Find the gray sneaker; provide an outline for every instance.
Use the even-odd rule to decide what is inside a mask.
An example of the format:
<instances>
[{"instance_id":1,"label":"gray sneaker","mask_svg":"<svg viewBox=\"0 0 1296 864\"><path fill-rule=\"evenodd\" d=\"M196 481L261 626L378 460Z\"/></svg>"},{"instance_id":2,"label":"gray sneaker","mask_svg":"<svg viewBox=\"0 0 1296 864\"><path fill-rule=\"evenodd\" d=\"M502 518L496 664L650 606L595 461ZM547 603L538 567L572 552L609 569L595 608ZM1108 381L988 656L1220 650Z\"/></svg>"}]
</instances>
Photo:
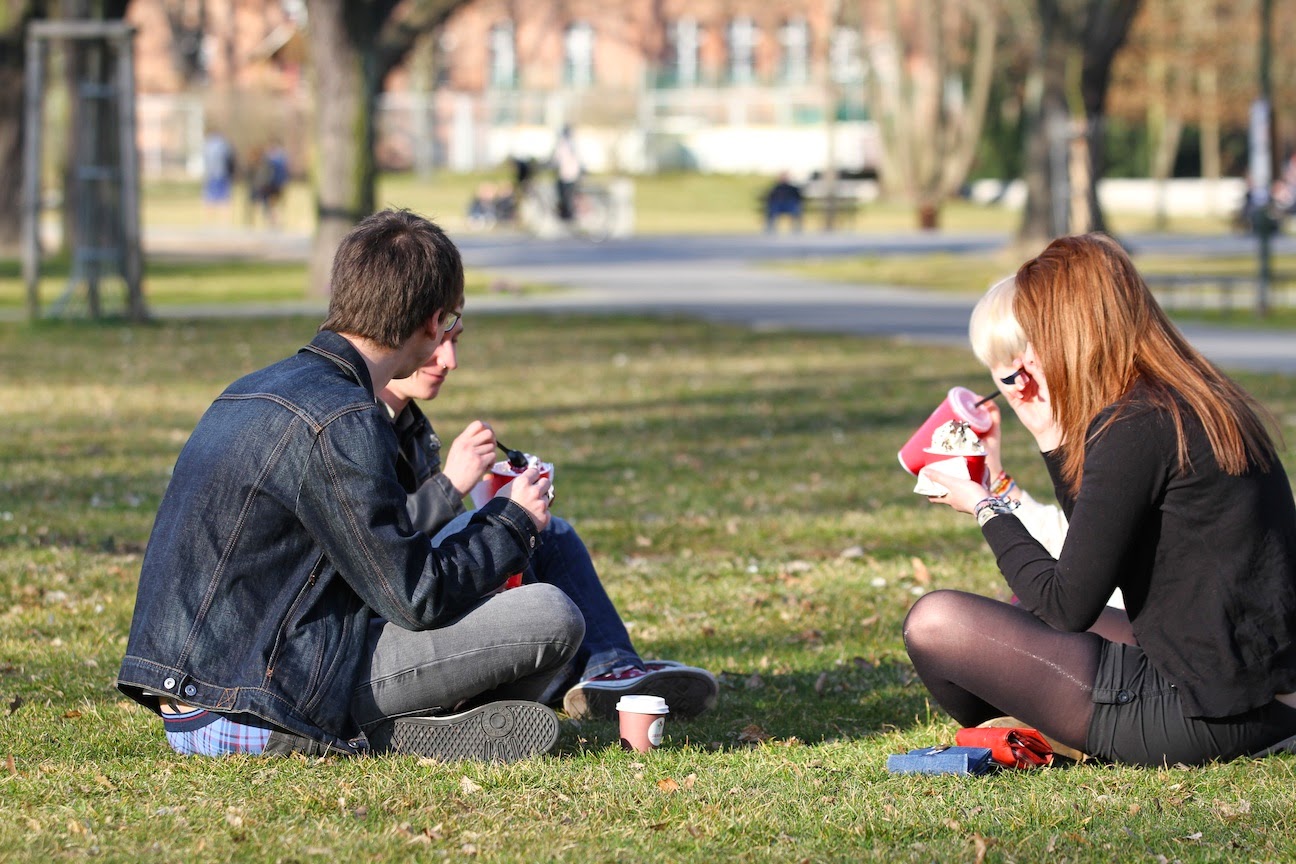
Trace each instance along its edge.
<instances>
[{"instance_id":1,"label":"gray sneaker","mask_svg":"<svg viewBox=\"0 0 1296 864\"><path fill-rule=\"evenodd\" d=\"M496 701L457 714L399 718L393 724L389 752L416 755L445 761L468 760L514 762L550 751L559 739L559 722L554 712L542 704L524 701Z\"/></svg>"},{"instance_id":2,"label":"gray sneaker","mask_svg":"<svg viewBox=\"0 0 1296 864\"><path fill-rule=\"evenodd\" d=\"M665 699L673 717L692 718L715 706L718 696L718 684L714 676L705 670L666 660L645 661L645 668L625 667L578 683L568 690L563 699L564 710L572 719L616 719L616 704L621 696L639 694L658 696Z\"/></svg>"}]
</instances>

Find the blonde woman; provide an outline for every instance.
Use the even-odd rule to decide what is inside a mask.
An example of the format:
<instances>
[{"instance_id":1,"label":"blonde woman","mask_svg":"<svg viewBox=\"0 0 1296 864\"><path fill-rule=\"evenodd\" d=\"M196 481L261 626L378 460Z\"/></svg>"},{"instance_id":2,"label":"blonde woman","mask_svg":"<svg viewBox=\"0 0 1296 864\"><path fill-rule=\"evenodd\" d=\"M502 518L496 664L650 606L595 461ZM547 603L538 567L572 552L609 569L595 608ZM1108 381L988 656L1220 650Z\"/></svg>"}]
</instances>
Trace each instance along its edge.
<instances>
[{"instance_id":1,"label":"blonde woman","mask_svg":"<svg viewBox=\"0 0 1296 864\"><path fill-rule=\"evenodd\" d=\"M1013 361L1026 349L1027 339L1013 313L1014 279L1010 277L994 284L974 307L969 324L969 337L974 354L989 370L997 388L1007 399L1020 398L1011 379L1017 367ZM1037 501L1015 481L1003 466L1001 413L993 401L983 406L992 418L991 428L982 438L986 450L991 494L1019 502L1015 514L1035 539L1055 558L1059 555L1067 532L1067 518L1061 507ZM1120 589L1116 588L1107 602L1107 606L1090 630L1112 640L1133 643L1133 638Z\"/></svg>"},{"instance_id":2,"label":"blonde woman","mask_svg":"<svg viewBox=\"0 0 1296 864\"><path fill-rule=\"evenodd\" d=\"M1012 398L1014 387L1004 381L1017 369L1014 361L1026 347L1026 337L1013 314L1014 280L1010 277L994 284L974 307L969 324L969 337L973 353L989 371L998 390L1008 398ZM1021 503L1016 515L1035 538L1054 556L1059 553L1066 535L1067 523L1066 516L1059 507L1038 502L1016 483L1004 468L1002 460L1002 416L994 401L983 406L993 420L990 430L981 437L986 450L991 493L1008 497Z\"/></svg>"},{"instance_id":3,"label":"blonde woman","mask_svg":"<svg viewBox=\"0 0 1296 864\"><path fill-rule=\"evenodd\" d=\"M1189 345L1163 313L1120 245L1100 234L1057 239L1019 269L1011 287L1012 312L1027 340L1002 379L1008 404L1037 441L1070 526L1056 558L1039 544L1016 515L1016 503L970 481L934 474L950 494L934 500L975 516L1020 606L953 591L934 592L917 601L905 623L905 642L917 670L937 701L963 725L972 726L999 715L1013 715L1067 745L1108 761L1150 765L1208 762L1262 752L1296 735L1296 502L1258 404ZM1089 633L1115 587L1123 591L1136 646Z\"/></svg>"}]
</instances>

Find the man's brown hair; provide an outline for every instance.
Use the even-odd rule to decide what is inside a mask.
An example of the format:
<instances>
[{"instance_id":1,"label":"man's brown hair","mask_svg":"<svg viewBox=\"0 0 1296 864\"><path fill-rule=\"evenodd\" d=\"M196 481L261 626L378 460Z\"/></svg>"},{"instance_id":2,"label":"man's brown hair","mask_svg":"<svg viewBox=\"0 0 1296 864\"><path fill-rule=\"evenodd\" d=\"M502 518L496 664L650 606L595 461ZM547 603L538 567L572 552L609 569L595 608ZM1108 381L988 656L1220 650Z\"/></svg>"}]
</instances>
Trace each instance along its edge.
<instances>
[{"instance_id":1,"label":"man's brown hair","mask_svg":"<svg viewBox=\"0 0 1296 864\"><path fill-rule=\"evenodd\" d=\"M395 350L432 317L451 313L463 302L464 276L460 252L438 226L413 212L404 209L379 211L360 222L342 239L333 262L329 311L320 329L351 334Z\"/></svg>"}]
</instances>

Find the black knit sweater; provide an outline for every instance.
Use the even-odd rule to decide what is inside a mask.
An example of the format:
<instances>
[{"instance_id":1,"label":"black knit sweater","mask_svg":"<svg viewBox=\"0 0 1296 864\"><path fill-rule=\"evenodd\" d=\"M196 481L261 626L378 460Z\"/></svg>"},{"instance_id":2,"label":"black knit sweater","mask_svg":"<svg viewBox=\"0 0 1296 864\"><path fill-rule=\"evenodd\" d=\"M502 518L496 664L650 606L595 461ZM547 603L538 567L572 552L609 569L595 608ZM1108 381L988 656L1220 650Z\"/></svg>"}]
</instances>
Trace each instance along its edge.
<instances>
[{"instance_id":1,"label":"black knit sweater","mask_svg":"<svg viewBox=\"0 0 1296 864\"><path fill-rule=\"evenodd\" d=\"M1281 464L1233 477L1220 470L1202 426L1188 410L1183 411L1191 464L1186 472L1178 468L1175 428L1170 414L1143 401L1144 390L1136 386L1120 405L1119 418L1086 447L1081 489L1072 497L1061 479L1062 449L1044 456L1070 527L1060 557L1054 561L1015 518L1002 516L988 521L982 530L1003 573L1024 607L1055 628L1081 632L1093 624L1114 587L1122 590L1135 635L1154 667L1180 690L1187 716L1221 718L1267 704L1276 694L1296 691L1296 502ZM1098 428L1118 406L1102 411L1090 430Z\"/></svg>"}]
</instances>

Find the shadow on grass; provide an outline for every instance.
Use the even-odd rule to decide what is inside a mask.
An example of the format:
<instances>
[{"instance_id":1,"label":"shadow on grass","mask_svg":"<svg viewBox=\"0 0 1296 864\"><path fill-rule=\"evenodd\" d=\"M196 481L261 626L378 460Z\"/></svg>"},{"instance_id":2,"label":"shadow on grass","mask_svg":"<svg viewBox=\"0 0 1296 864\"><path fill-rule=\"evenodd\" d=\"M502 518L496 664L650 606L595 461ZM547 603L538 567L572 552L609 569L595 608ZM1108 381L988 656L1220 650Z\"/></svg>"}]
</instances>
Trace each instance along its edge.
<instances>
[{"instance_id":1,"label":"shadow on grass","mask_svg":"<svg viewBox=\"0 0 1296 864\"><path fill-rule=\"evenodd\" d=\"M809 746L864 739L925 724L929 709L929 696L908 662L887 661L875 667L760 675L758 684L750 677L722 674L718 705L710 712L692 720L668 716L666 747L692 745L716 752L744 751L760 745L797 742ZM557 752L568 756L618 745L619 735L616 721L588 720L564 722L564 735Z\"/></svg>"}]
</instances>

